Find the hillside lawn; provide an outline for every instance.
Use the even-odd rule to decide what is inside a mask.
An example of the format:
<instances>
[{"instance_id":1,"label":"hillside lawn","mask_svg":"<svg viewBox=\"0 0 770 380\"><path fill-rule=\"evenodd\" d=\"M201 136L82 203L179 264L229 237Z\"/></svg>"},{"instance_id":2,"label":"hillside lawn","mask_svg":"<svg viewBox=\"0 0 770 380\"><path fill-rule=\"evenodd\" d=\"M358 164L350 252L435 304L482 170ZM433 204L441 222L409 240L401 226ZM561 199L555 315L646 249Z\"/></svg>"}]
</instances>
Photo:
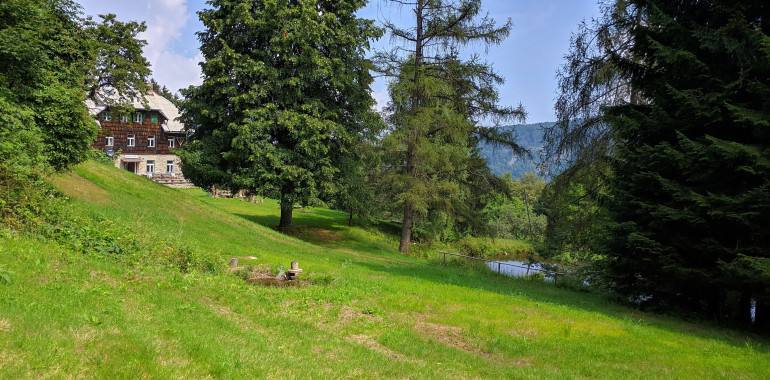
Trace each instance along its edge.
<instances>
[{"instance_id":1,"label":"hillside lawn","mask_svg":"<svg viewBox=\"0 0 770 380\"><path fill-rule=\"evenodd\" d=\"M294 210L295 225L288 236L265 226L276 225L281 211L275 201L253 204L233 199L215 199L198 189L174 190L104 164L88 162L52 180L79 213L97 215L127 228L147 242L163 241L222 256L222 269L217 273L183 272L172 266L120 255L77 254L52 241L0 230L0 269L10 274L13 283L0 285L0 378L426 378L445 379L486 378L591 378L770 379L770 343L764 339L702 323L692 323L622 307L590 293L572 291L546 283L499 276L484 268L455 260L444 266L432 247L416 248L420 254L410 257L397 254L397 233L389 233L388 227L348 227L346 214L319 208ZM242 264L269 266L273 272L295 260L305 270L297 287L268 287L250 284L226 270L224 261L237 256Z\"/></svg>"}]
</instances>

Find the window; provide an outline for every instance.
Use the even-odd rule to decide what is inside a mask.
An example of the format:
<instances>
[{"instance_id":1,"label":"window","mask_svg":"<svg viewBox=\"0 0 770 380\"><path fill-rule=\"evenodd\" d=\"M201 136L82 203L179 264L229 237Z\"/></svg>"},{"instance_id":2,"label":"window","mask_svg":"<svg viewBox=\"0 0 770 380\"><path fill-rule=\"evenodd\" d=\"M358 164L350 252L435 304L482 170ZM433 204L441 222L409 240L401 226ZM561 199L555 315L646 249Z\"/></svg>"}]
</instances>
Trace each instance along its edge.
<instances>
[{"instance_id":1,"label":"window","mask_svg":"<svg viewBox=\"0 0 770 380\"><path fill-rule=\"evenodd\" d=\"M112 136L106 136L106 146L110 147L114 145L114 137Z\"/></svg>"},{"instance_id":2,"label":"window","mask_svg":"<svg viewBox=\"0 0 770 380\"><path fill-rule=\"evenodd\" d=\"M174 161L172 160L168 160L166 164L166 173L173 174L174 172Z\"/></svg>"},{"instance_id":3,"label":"window","mask_svg":"<svg viewBox=\"0 0 770 380\"><path fill-rule=\"evenodd\" d=\"M155 171L154 164L155 166L155 161L153 160L147 160L146 163L146 173L151 176L154 172Z\"/></svg>"},{"instance_id":4,"label":"window","mask_svg":"<svg viewBox=\"0 0 770 380\"><path fill-rule=\"evenodd\" d=\"M133 121L137 123L143 123L145 119L144 114L140 113L134 113L133 116Z\"/></svg>"},{"instance_id":5,"label":"window","mask_svg":"<svg viewBox=\"0 0 770 380\"><path fill-rule=\"evenodd\" d=\"M173 137L168 139L168 147L170 148L174 148L175 139Z\"/></svg>"},{"instance_id":6,"label":"window","mask_svg":"<svg viewBox=\"0 0 770 380\"><path fill-rule=\"evenodd\" d=\"M156 124L158 123L158 115L156 114L152 114L151 117L151 123Z\"/></svg>"},{"instance_id":7,"label":"window","mask_svg":"<svg viewBox=\"0 0 770 380\"><path fill-rule=\"evenodd\" d=\"M120 118L120 122L125 123L129 122L128 121L128 116L126 115L121 115Z\"/></svg>"},{"instance_id":8,"label":"window","mask_svg":"<svg viewBox=\"0 0 770 380\"><path fill-rule=\"evenodd\" d=\"M105 121L111 121L112 117L110 113L106 112L102 112L101 115L102 120Z\"/></svg>"},{"instance_id":9,"label":"window","mask_svg":"<svg viewBox=\"0 0 770 380\"><path fill-rule=\"evenodd\" d=\"M135 145L135 135L128 135L127 138L127 146L130 147L134 147Z\"/></svg>"},{"instance_id":10,"label":"window","mask_svg":"<svg viewBox=\"0 0 770 380\"><path fill-rule=\"evenodd\" d=\"M149 136L148 139L148 147L155 147L155 136Z\"/></svg>"}]
</instances>

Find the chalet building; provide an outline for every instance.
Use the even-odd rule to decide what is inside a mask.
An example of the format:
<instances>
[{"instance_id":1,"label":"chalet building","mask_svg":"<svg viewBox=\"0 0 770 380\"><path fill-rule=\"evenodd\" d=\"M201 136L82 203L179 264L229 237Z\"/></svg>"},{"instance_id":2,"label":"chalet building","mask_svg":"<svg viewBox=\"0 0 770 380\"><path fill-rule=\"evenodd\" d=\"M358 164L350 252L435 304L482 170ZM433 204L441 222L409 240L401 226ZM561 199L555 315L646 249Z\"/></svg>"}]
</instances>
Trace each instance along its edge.
<instances>
[{"instance_id":1,"label":"chalet building","mask_svg":"<svg viewBox=\"0 0 770 380\"><path fill-rule=\"evenodd\" d=\"M183 124L175 119L179 116L179 111L171 101L150 90L145 95L147 107L138 99L133 102L134 111L127 115L120 115L111 112L106 97L118 98L111 90L104 90L94 98L86 101L90 113L94 116L100 126L97 141L93 144L94 148L102 150L114 160L115 166L149 178L172 187L183 187L190 184L182 175L180 158L172 151L184 143L185 132Z\"/></svg>"}]
</instances>

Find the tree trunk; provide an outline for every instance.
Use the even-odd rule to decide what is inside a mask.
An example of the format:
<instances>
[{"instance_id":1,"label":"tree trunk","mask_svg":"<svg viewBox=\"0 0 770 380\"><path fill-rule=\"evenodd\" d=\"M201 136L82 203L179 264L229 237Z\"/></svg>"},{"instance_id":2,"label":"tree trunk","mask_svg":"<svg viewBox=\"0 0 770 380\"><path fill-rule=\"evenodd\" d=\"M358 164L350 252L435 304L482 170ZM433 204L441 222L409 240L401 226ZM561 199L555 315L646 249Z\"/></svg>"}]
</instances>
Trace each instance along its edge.
<instances>
[{"instance_id":1,"label":"tree trunk","mask_svg":"<svg viewBox=\"0 0 770 380\"><path fill-rule=\"evenodd\" d=\"M279 229L284 229L292 226L292 222L293 202L285 200L281 201L281 215L279 225Z\"/></svg>"},{"instance_id":2,"label":"tree trunk","mask_svg":"<svg viewBox=\"0 0 770 380\"><path fill-rule=\"evenodd\" d=\"M528 218L529 230L529 237L530 241L534 241L532 234L532 224L531 222L530 211L528 202L528 198L526 190L524 190L525 204Z\"/></svg>"},{"instance_id":3,"label":"tree trunk","mask_svg":"<svg viewBox=\"0 0 770 380\"><path fill-rule=\"evenodd\" d=\"M409 246L411 238L413 222L414 210L413 206L408 201L405 202L404 215L402 226L401 240L400 241L399 252L406 254L409 250Z\"/></svg>"},{"instance_id":4,"label":"tree trunk","mask_svg":"<svg viewBox=\"0 0 770 380\"><path fill-rule=\"evenodd\" d=\"M411 95L411 106L413 111L417 109L421 103L421 97L423 92L420 87L421 71L423 60L423 13L425 5L425 0L419 0L416 5L416 34L414 64L415 70L413 80L415 85ZM404 254L408 253L412 233L414 214L414 206L409 200L405 200L404 205L404 216L402 224L402 230L399 248L399 252ZM412 126L410 131L407 135L407 148L406 167L407 175L411 178L415 178L416 174L416 160L415 143L417 140L417 128Z\"/></svg>"},{"instance_id":5,"label":"tree trunk","mask_svg":"<svg viewBox=\"0 0 770 380\"><path fill-rule=\"evenodd\" d=\"M399 248L399 252L406 254L409 250L409 245L411 238L415 210L411 200L407 199L404 202L404 215L402 225L402 230ZM406 167L407 175L411 178L415 178L417 174L416 165L416 154L415 150L416 132L412 131L407 138L407 148Z\"/></svg>"},{"instance_id":6,"label":"tree trunk","mask_svg":"<svg viewBox=\"0 0 770 380\"><path fill-rule=\"evenodd\" d=\"M353 224L353 218L354 214L352 209L350 209L349 214L348 226L352 226Z\"/></svg>"}]
</instances>

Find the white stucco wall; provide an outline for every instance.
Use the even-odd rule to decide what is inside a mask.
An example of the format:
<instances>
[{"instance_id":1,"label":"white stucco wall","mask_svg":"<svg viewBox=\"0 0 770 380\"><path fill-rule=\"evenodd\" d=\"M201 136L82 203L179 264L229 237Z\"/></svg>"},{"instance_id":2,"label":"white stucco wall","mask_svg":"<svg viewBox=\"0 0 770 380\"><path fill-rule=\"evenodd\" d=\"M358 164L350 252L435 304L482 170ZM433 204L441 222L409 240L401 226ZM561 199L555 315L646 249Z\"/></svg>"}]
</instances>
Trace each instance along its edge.
<instances>
[{"instance_id":1,"label":"white stucco wall","mask_svg":"<svg viewBox=\"0 0 770 380\"><path fill-rule=\"evenodd\" d=\"M178 156L171 154L120 154L114 158L115 167L122 169L126 169L126 166L131 166L123 160L125 159L138 160L135 164L135 173L139 175L148 176L147 169L147 165L148 161L154 161L155 165L152 174L154 176L167 175L166 168L167 161L174 161L174 177L183 178L183 175L181 169L181 161Z\"/></svg>"}]
</instances>

